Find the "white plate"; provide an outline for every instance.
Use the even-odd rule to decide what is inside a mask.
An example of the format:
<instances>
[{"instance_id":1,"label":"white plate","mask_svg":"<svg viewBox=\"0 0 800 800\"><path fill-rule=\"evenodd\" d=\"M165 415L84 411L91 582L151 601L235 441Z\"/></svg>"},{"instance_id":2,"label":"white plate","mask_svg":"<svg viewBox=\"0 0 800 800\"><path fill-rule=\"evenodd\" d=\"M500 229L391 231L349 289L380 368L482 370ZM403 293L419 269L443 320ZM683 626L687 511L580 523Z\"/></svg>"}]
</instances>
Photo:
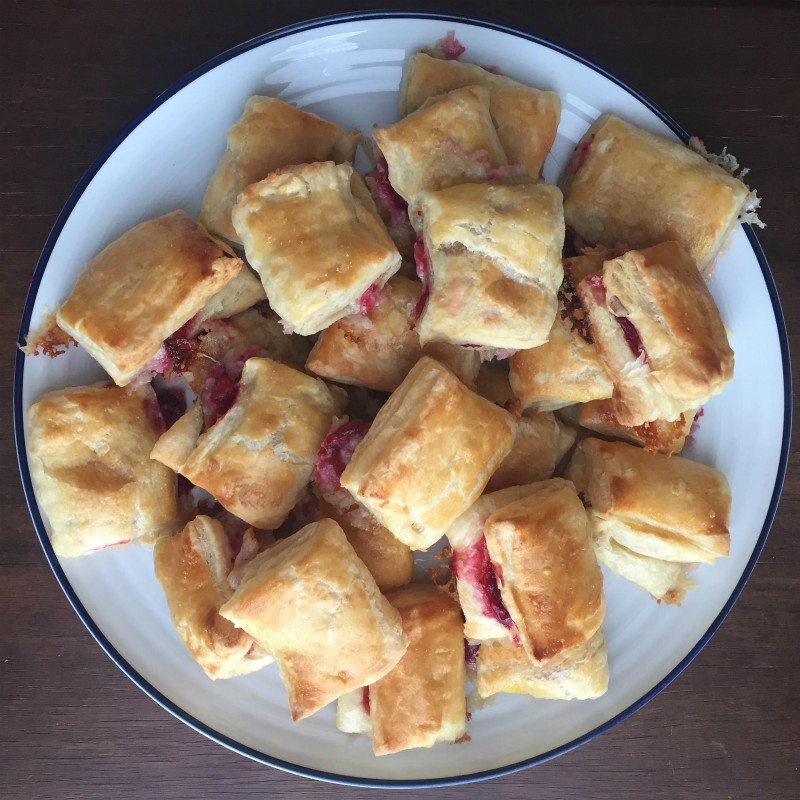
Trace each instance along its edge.
<instances>
[{"instance_id":1,"label":"white plate","mask_svg":"<svg viewBox=\"0 0 800 800\"><path fill-rule=\"evenodd\" d=\"M172 628L148 550L129 548L66 561L55 558L34 499L25 454L21 411L47 389L84 383L101 377L99 366L77 349L55 360L17 358L14 403L21 472L35 526L57 578L86 625L119 666L147 693L189 724L227 746L272 765L314 777L377 785L452 783L501 773L543 761L592 737L629 713L666 685L701 648L729 608L753 566L773 516L785 468L790 413L786 337L771 275L752 231L738 230L727 253L720 259L711 288L731 332L736 358L735 378L722 395L709 403L691 457L724 470L733 492L731 557L696 572L697 585L680 608L657 605L644 593L615 575L606 574L607 617L605 626L611 671L609 692L599 700L568 703L504 696L472 716L469 743L374 758L367 738L343 735L334 726L334 705L295 726L290 722L285 694L275 668L227 681L211 682L192 661ZM76 189L51 234L37 268L22 323L22 331L65 298L86 261L132 225L180 207L196 215L208 179L224 147L226 131L251 93L273 94L345 126L364 130L396 120L397 90L404 58L454 29L467 48L465 60L498 65L506 75L562 95L563 113L556 142L545 166L545 179L554 180L578 138L599 113L609 111L671 139L681 130L650 103L584 60L532 37L476 21L430 16L379 13L320 20L269 34L223 54L168 91L103 155Z\"/></svg>"}]
</instances>

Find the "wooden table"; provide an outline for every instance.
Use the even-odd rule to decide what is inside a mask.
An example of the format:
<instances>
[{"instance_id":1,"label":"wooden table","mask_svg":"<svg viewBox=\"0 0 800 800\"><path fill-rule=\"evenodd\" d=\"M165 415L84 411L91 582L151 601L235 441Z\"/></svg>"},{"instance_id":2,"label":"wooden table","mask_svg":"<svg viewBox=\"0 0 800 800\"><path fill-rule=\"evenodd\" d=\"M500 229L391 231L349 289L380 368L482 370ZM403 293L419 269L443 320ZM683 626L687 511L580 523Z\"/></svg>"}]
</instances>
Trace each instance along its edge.
<instances>
[{"instance_id":1,"label":"wooden table","mask_svg":"<svg viewBox=\"0 0 800 800\"><path fill-rule=\"evenodd\" d=\"M224 49L276 27L332 12L394 4L297 0L287 3L200 0L115 2L2 2L0 8L0 219L3 260L0 322L6 344L0 386L10 400L14 343L28 281L49 230L76 182L123 125L183 74ZM0 589L4 611L0 631L0 796L10 798L204 798L213 796L372 797L376 792L338 788L284 774L232 754L178 722L139 691L100 650L63 597L40 550L23 500L11 438L11 402L2 411L8 438L1 460L3 529L0 538ZM798 743L800 736L800 585L796 528L800 520L800 486L793 452L783 499L772 533L751 580L725 624L686 672L645 708L603 736L552 763L480 786L415 792L417 797L578 798L800 798ZM800 319L800 284L794 263L800 248L797 219L800 158L798 151L800 5L721 0L714 5L659 1L486 3L440 0L438 10L489 18L544 37L584 55L637 87L716 151L729 144L764 197L763 216L770 226L760 235L780 291L793 344ZM408 0L402 7L428 7Z\"/></svg>"}]
</instances>

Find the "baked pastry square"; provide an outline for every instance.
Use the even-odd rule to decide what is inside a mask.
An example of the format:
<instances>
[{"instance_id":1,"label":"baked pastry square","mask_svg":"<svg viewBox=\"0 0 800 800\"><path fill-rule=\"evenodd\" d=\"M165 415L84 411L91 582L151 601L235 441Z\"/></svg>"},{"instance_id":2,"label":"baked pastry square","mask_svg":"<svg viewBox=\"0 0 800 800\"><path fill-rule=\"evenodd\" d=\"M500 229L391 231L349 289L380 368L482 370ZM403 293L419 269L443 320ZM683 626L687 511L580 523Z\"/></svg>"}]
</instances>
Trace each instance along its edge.
<instances>
[{"instance_id":1,"label":"baked pastry square","mask_svg":"<svg viewBox=\"0 0 800 800\"><path fill-rule=\"evenodd\" d=\"M485 181L498 174L498 169L509 163L496 132L489 108L489 90L480 86L468 86L453 91L441 97L432 98L420 108L398 122L383 128L376 127L373 132L374 140L387 162L389 179L393 188L411 207L411 220L415 227L414 203L421 190L437 190L472 181Z\"/></svg>"},{"instance_id":2,"label":"baked pastry square","mask_svg":"<svg viewBox=\"0 0 800 800\"><path fill-rule=\"evenodd\" d=\"M234 594L227 578L235 559L222 523L202 514L189 522L181 532L159 539L154 548L154 562L155 574L165 594L173 625L187 649L211 679L223 679L253 672L272 662L273 658L254 642L253 638L219 615L219 608Z\"/></svg>"},{"instance_id":3,"label":"baked pastry square","mask_svg":"<svg viewBox=\"0 0 800 800\"><path fill-rule=\"evenodd\" d=\"M490 557L484 533L487 520L497 510L524 497L536 489L535 484L510 487L482 495L452 523L446 532L447 539L452 549L452 570L455 576L458 595L465 619L464 634L467 639L481 641L512 638L516 633L513 622L500 593L497 573Z\"/></svg>"},{"instance_id":4,"label":"baked pastry square","mask_svg":"<svg viewBox=\"0 0 800 800\"><path fill-rule=\"evenodd\" d=\"M341 477L341 484L401 541L416 549L427 549L441 537L451 522L477 499L494 471L511 449L514 435L514 422L508 413L467 389L448 369L425 355L417 363L380 411Z\"/></svg>"},{"instance_id":5,"label":"baked pastry square","mask_svg":"<svg viewBox=\"0 0 800 800\"><path fill-rule=\"evenodd\" d=\"M433 585L412 585L388 593L387 598L400 613L404 632L408 639L408 649L392 670L369 686L369 700L373 748L376 755L385 755L412 748L431 747L438 742L454 743L467 734L466 675L462 622L459 604L441 589Z\"/></svg>"},{"instance_id":6,"label":"baked pastry square","mask_svg":"<svg viewBox=\"0 0 800 800\"><path fill-rule=\"evenodd\" d=\"M565 197L564 210L567 224L591 244L602 244L612 247L619 241L637 249L646 248L667 240L679 241L704 273L708 270L742 216L757 206L755 196L743 182L683 144L666 140L611 115L602 115L589 129L579 143L560 181Z\"/></svg>"},{"instance_id":7,"label":"baked pastry square","mask_svg":"<svg viewBox=\"0 0 800 800\"><path fill-rule=\"evenodd\" d=\"M602 276L589 276L578 285L577 292L588 313L589 326L600 357L614 382L615 413L622 425L631 426L654 420L676 421L686 409L700 407L712 396L719 394L733 375L734 357L716 304L690 255L677 242L665 242L642 251L632 251L604 263Z\"/></svg>"},{"instance_id":8,"label":"baked pastry square","mask_svg":"<svg viewBox=\"0 0 800 800\"><path fill-rule=\"evenodd\" d=\"M521 644L530 658L536 662L546 661L568 649L586 642L599 630L605 611L602 576L592 544L592 536L585 510L572 483L561 478L539 483L524 497L498 509L486 521L484 531L490 557L495 569L502 599L512 619Z\"/></svg>"},{"instance_id":9,"label":"baked pastry square","mask_svg":"<svg viewBox=\"0 0 800 800\"><path fill-rule=\"evenodd\" d=\"M583 495L590 507L591 519L597 535L608 535L616 542L634 552L657 559L682 563L714 563L717 557L728 555L730 539L728 526L731 498L727 480L723 474L714 468L677 456L671 457L657 453L648 453L633 445L590 438L579 443L565 474Z\"/></svg>"},{"instance_id":10,"label":"baked pastry square","mask_svg":"<svg viewBox=\"0 0 800 800\"><path fill-rule=\"evenodd\" d=\"M245 103L242 116L228 131L226 149L210 180L201 206L200 221L210 230L234 242L239 241L231 220L231 211L240 192L250 185L266 178L270 173L289 165L330 160L337 162L352 162L361 136L359 131L346 132L339 126L275 98L253 95Z\"/></svg>"},{"instance_id":11,"label":"baked pastry square","mask_svg":"<svg viewBox=\"0 0 800 800\"><path fill-rule=\"evenodd\" d=\"M50 539L56 554L62 557L80 556L103 548L151 538L174 531L179 527L174 475L165 466L149 459L150 451L163 430L164 424L153 389L148 384L133 391L101 385L54 390L41 397L26 410L28 461L38 502L50 522Z\"/></svg>"},{"instance_id":12,"label":"baked pastry square","mask_svg":"<svg viewBox=\"0 0 800 800\"><path fill-rule=\"evenodd\" d=\"M422 217L421 225L429 268L429 294L417 327L421 341L438 340L512 350L536 347L545 342L555 319L558 305L556 293L563 280L561 253L564 241L564 226L561 194L557 187L542 183L507 185L487 183L471 183L434 192L422 191L417 200Z\"/></svg>"},{"instance_id":13,"label":"baked pastry square","mask_svg":"<svg viewBox=\"0 0 800 800\"><path fill-rule=\"evenodd\" d=\"M283 522L310 480L317 452L334 419L343 409L344 401L321 381L268 358L250 358L245 363L235 400L229 410L202 433L203 419L195 407L165 433L154 450L153 457L162 459L194 484L206 490L229 511L256 528L273 530Z\"/></svg>"},{"instance_id":14,"label":"baked pastry square","mask_svg":"<svg viewBox=\"0 0 800 800\"><path fill-rule=\"evenodd\" d=\"M528 175L534 178L538 177L555 138L561 111L561 103L557 92L543 91L520 83L505 76L493 73L477 65L454 60L439 59L422 52L410 56L405 62L400 90L400 116L404 117L420 108L429 98L472 85L479 85L489 89L489 106L499 139L511 165L522 165Z\"/></svg>"},{"instance_id":15,"label":"baked pastry square","mask_svg":"<svg viewBox=\"0 0 800 800\"><path fill-rule=\"evenodd\" d=\"M378 290L401 266L401 257L373 206L360 199L362 180L348 164L337 165L330 161L283 168L262 181L246 188L240 195L233 209L233 224L244 245L247 260L259 273L271 305L291 331L304 335L316 333L342 317L360 310L359 304L366 292ZM353 192L351 181L360 187Z\"/></svg>"},{"instance_id":16,"label":"baked pastry square","mask_svg":"<svg viewBox=\"0 0 800 800\"><path fill-rule=\"evenodd\" d=\"M533 483L550 478L563 458L572 446L577 436L577 430L564 424L550 412L526 414L516 420L516 434L511 451L494 473L486 487L488 491L493 492L506 487Z\"/></svg>"},{"instance_id":17,"label":"baked pastry square","mask_svg":"<svg viewBox=\"0 0 800 800\"><path fill-rule=\"evenodd\" d=\"M287 690L292 719L296 722L314 713L346 692L377 681L393 668L402 657L408 644L399 613L379 591L371 575L356 555L339 526L331 520L319 520L268 549L251 562L238 589L219 612L248 633L274 655Z\"/></svg>"},{"instance_id":18,"label":"baked pastry square","mask_svg":"<svg viewBox=\"0 0 800 800\"><path fill-rule=\"evenodd\" d=\"M500 692L529 695L535 698L558 700L573 700L596 699L607 691L609 676L607 649L602 630L598 630L593 637L584 643L563 651L545 664L538 664L530 660L523 647L508 640L481 643L476 659L478 691L481 697L488 697Z\"/></svg>"},{"instance_id":19,"label":"baked pastry square","mask_svg":"<svg viewBox=\"0 0 800 800\"><path fill-rule=\"evenodd\" d=\"M57 325L85 348L120 386L127 385L157 357L163 342L197 314L216 293L239 274L244 265L183 211L176 211L164 216L141 223L112 243L87 264L66 301L57 311Z\"/></svg>"}]
</instances>

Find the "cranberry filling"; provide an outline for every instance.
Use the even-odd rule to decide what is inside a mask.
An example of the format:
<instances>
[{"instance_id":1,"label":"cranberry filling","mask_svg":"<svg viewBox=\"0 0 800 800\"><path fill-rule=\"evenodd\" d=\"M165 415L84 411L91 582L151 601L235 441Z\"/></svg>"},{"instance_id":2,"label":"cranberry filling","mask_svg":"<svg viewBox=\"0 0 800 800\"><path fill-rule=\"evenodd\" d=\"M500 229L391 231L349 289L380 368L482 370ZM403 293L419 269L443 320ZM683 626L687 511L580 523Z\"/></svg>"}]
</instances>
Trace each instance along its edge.
<instances>
[{"instance_id":1,"label":"cranberry filling","mask_svg":"<svg viewBox=\"0 0 800 800\"><path fill-rule=\"evenodd\" d=\"M374 180L375 190L378 202L390 215L392 226L401 226L410 224L408 213L408 204L396 191L390 183L388 165L384 157L379 155L376 164L376 175Z\"/></svg>"},{"instance_id":2,"label":"cranberry filling","mask_svg":"<svg viewBox=\"0 0 800 800\"><path fill-rule=\"evenodd\" d=\"M144 401L144 408L151 426L154 431L159 435L163 434L167 428L157 397L148 394Z\"/></svg>"},{"instance_id":3,"label":"cranberry filling","mask_svg":"<svg viewBox=\"0 0 800 800\"><path fill-rule=\"evenodd\" d=\"M370 691L369 686L364 686L366 687L362 687L362 707L366 715L371 715L370 702Z\"/></svg>"},{"instance_id":4,"label":"cranberry filling","mask_svg":"<svg viewBox=\"0 0 800 800\"><path fill-rule=\"evenodd\" d=\"M363 316L368 316L371 311L382 302L384 298L383 291L383 286L380 281L376 281L367 289L358 301L358 313Z\"/></svg>"},{"instance_id":5,"label":"cranberry filling","mask_svg":"<svg viewBox=\"0 0 800 800\"><path fill-rule=\"evenodd\" d=\"M447 60L456 60L464 53L466 49L457 39L454 30L450 30L440 42L441 51Z\"/></svg>"},{"instance_id":6,"label":"cranberry filling","mask_svg":"<svg viewBox=\"0 0 800 800\"><path fill-rule=\"evenodd\" d=\"M431 272L429 259L422 234L419 234L415 242L414 249L414 255L416 267L416 272L422 284L423 289L422 294L415 308L415 318L419 319L423 312L427 303L430 294L431 282Z\"/></svg>"},{"instance_id":7,"label":"cranberry filling","mask_svg":"<svg viewBox=\"0 0 800 800\"><path fill-rule=\"evenodd\" d=\"M594 139L594 133L577 144L569 161L565 169L565 173L569 175L575 174L587 161Z\"/></svg>"},{"instance_id":8,"label":"cranberry filling","mask_svg":"<svg viewBox=\"0 0 800 800\"><path fill-rule=\"evenodd\" d=\"M89 552L95 552L111 547L125 545L134 540L131 539L126 539L101 545L88 551Z\"/></svg>"},{"instance_id":9,"label":"cranberry filling","mask_svg":"<svg viewBox=\"0 0 800 800\"><path fill-rule=\"evenodd\" d=\"M646 353L638 331L634 324L626 317L615 317L623 332L624 337L632 353L638 358L644 356L646 359Z\"/></svg>"},{"instance_id":10,"label":"cranberry filling","mask_svg":"<svg viewBox=\"0 0 800 800\"><path fill-rule=\"evenodd\" d=\"M250 358L262 356L265 352L263 347L254 345L245 349L236 357L223 364L214 364L208 374L206 378L202 395L202 402L206 428L210 427L229 411L237 400L240 388L239 384L246 361Z\"/></svg>"},{"instance_id":11,"label":"cranberry filling","mask_svg":"<svg viewBox=\"0 0 800 800\"><path fill-rule=\"evenodd\" d=\"M477 665L477 655L480 647L480 643L471 643L465 639L464 642L464 656L467 667L475 669Z\"/></svg>"},{"instance_id":12,"label":"cranberry filling","mask_svg":"<svg viewBox=\"0 0 800 800\"><path fill-rule=\"evenodd\" d=\"M356 448L369 430L370 423L352 421L343 423L331 432L323 442L317 454L313 477L314 481L327 493L331 493L341 488L340 479Z\"/></svg>"},{"instance_id":13,"label":"cranberry filling","mask_svg":"<svg viewBox=\"0 0 800 800\"><path fill-rule=\"evenodd\" d=\"M513 629L514 625L501 597L496 569L490 559L485 538L482 536L477 542L461 550L453 550L452 569L457 578L466 582L476 589L482 613L486 616L497 621L509 630Z\"/></svg>"},{"instance_id":14,"label":"cranberry filling","mask_svg":"<svg viewBox=\"0 0 800 800\"><path fill-rule=\"evenodd\" d=\"M183 389L176 387L157 387L154 385L155 392L163 422L167 429L173 426L178 419L186 413L187 409L186 397Z\"/></svg>"}]
</instances>

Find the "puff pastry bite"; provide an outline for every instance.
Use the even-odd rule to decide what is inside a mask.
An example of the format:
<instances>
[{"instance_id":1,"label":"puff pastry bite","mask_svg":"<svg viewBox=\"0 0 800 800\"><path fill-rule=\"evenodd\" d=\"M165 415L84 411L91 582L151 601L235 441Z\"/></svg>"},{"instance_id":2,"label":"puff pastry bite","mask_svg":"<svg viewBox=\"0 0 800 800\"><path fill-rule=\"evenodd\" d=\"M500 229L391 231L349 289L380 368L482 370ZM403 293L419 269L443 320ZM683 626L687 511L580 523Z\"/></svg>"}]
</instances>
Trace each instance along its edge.
<instances>
[{"instance_id":1,"label":"puff pastry bite","mask_svg":"<svg viewBox=\"0 0 800 800\"><path fill-rule=\"evenodd\" d=\"M343 398L333 392L321 381L267 358L250 358L245 363L231 407L201 434L203 421L196 410L191 411L164 434L153 452L153 458L163 458L164 451L180 454L169 462L171 467L208 492L227 510L257 528L271 530L279 526L296 503L311 477L316 454L334 419L343 409Z\"/></svg>"},{"instance_id":2,"label":"puff pastry bite","mask_svg":"<svg viewBox=\"0 0 800 800\"><path fill-rule=\"evenodd\" d=\"M578 285L577 292L588 313L589 326L600 356L614 383L615 414L623 425L631 426L658 419L668 421L677 420L685 410L703 405L710 397L720 393L733 374L734 357L718 309L695 264L685 250L677 242L665 242L642 251L630 251L605 263L602 276L589 276Z\"/></svg>"},{"instance_id":3,"label":"puff pastry bite","mask_svg":"<svg viewBox=\"0 0 800 800\"><path fill-rule=\"evenodd\" d=\"M448 93L441 97L432 98L420 108L398 122L383 128L376 127L373 132L375 142L388 165L388 176L392 187L412 208L411 220L414 224L413 206L419 192L425 190L437 190L472 181L484 181L503 174L508 161L496 132L489 108L489 90L480 86L467 86Z\"/></svg>"},{"instance_id":4,"label":"puff pastry bite","mask_svg":"<svg viewBox=\"0 0 800 800\"><path fill-rule=\"evenodd\" d=\"M561 252L565 240L561 193L557 187L546 184L505 185L474 182L434 192L424 191L417 196L428 269L428 295L417 328L421 341L438 340L512 350L536 347L546 341L557 312L557 291L563 279Z\"/></svg>"},{"instance_id":5,"label":"puff pastry bite","mask_svg":"<svg viewBox=\"0 0 800 800\"><path fill-rule=\"evenodd\" d=\"M592 544L592 537L586 513L573 485L568 481L556 478L539 483L525 496L493 512L485 522L484 534L502 597L522 646L533 661L545 661L588 640L600 629L605 611L602 576Z\"/></svg>"},{"instance_id":6,"label":"puff pastry bite","mask_svg":"<svg viewBox=\"0 0 800 800\"><path fill-rule=\"evenodd\" d=\"M253 95L245 103L242 116L228 131L226 149L210 180L201 206L200 221L210 230L234 242L239 241L231 220L231 211L239 193L249 185L264 179L272 172L289 165L330 160L337 162L352 162L361 136L359 131L346 132L341 127L272 97Z\"/></svg>"},{"instance_id":7,"label":"puff pastry bite","mask_svg":"<svg viewBox=\"0 0 800 800\"><path fill-rule=\"evenodd\" d=\"M620 241L640 250L667 240L679 241L703 272L709 268L739 221L758 205L755 196L744 183L683 144L666 140L611 115L602 115L589 129L579 143L560 181L565 197L565 221L589 243L613 246Z\"/></svg>"},{"instance_id":8,"label":"puff pastry bite","mask_svg":"<svg viewBox=\"0 0 800 800\"><path fill-rule=\"evenodd\" d=\"M369 423L354 421L344 421L334 427L323 442L318 452L313 477L313 486L321 515L334 520L340 525L359 558L364 562L382 592L405 585L411 581L413 565L413 552L383 526L341 486L340 478L354 451L369 429Z\"/></svg>"},{"instance_id":9,"label":"puff pastry bite","mask_svg":"<svg viewBox=\"0 0 800 800\"><path fill-rule=\"evenodd\" d=\"M522 165L531 177L538 177L555 138L561 111L561 102L557 93L530 87L502 75L492 73L477 65L458 61L434 58L423 52L410 56L405 62L400 89L400 116L404 117L420 108L429 98L472 85L485 86L489 91L489 108L502 146L511 164Z\"/></svg>"},{"instance_id":10,"label":"puff pastry bite","mask_svg":"<svg viewBox=\"0 0 800 800\"><path fill-rule=\"evenodd\" d=\"M513 623L500 594L497 574L490 558L484 534L487 520L495 511L531 493L536 487L529 485L510 487L482 495L462 514L452 523L446 532L447 539L453 551L452 570L455 576L458 595L465 619L464 634L467 639L482 641L510 638L517 635Z\"/></svg>"},{"instance_id":11,"label":"puff pastry bite","mask_svg":"<svg viewBox=\"0 0 800 800\"><path fill-rule=\"evenodd\" d=\"M364 315L356 314L342 318L321 333L306 362L306 368L315 374L339 382L364 386L378 391L391 392L397 388L421 355L419 337L413 329L416 307L422 292L421 283L395 275L384 285L381 301Z\"/></svg>"},{"instance_id":12,"label":"puff pastry bite","mask_svg":"<svg viewBox=\"0 0 800 800\"><path fill-rule=\"evenodd\" d=\"M673 605L680 605L686 594L696 584L688 577L697 564L675 562L643 555L628 548L616 541L605 527L593 525L593 542L598 561L612 571L636 584L649 593L655 600ZM595 521L590 511L590 521Z\"/></svg>"},{"instance_id":13,"label":"puff pastry bite","mask_svg":"<svg viewBox=\"0 0 800 800\"><path fill-rule=\"evenodd\" d=\"M643 447L647 450L676 455L682 451L695 419L696 409L688 409L675 421L656 420L631 427L624 426L616 418L614 400L595 400L580 406L576 420L579 425L606 437L621 439Z\"/></svg>"},{"instance_id":14,"label":"puff pastry bite","mask_svg":"<svg viewBox=\"0 0 800 800\"><path fill-rule=\"evenodd\" d=\"M408 645L399 613L379 591L372 576L356 555L339 526L331 520L319 520L268 549L251 562L238 589L220 611L221 615L248 633L274 655L287 690L292 719L296 722L307 717L345 693L378 680L393 668L402 657Z\"/></svg>"},{"instance_id":15,"label":"puff pastry bite","mask_svg":"<svg viewBox=\"0 0 800 800\"><path fill-rule=\"evenodd\" d=\"M339 320L321 333L306 362L306 370L323 377L341 383L362 386L378 391L391 392L398 387L415 363L423 354L428 355L450 368L467 387L473 389L481 362L480 353L474 349L466 349L444 342L431 342L421 345L415 327L423 286L418 282L395 274L387 283L379 294L379 302L365 314L352 314Z\"/></svg>"},{"instance_id":16,"label":"puff pastry bite","mask_svg":"<svg viewBox=\"0 0 800 800\"><path fill-rule=\"evenodd\" d=\"M195 316L213 296L240 273L243 263L210 236L182 210L141 223L110 244L85 266L69 296L56 314L57 325L85 348L120 386L128 385L140 372L162 368L166 356L162 343Z\"/></svg>"},{"instance_id":17,"label":"puff pastry bite","mask_svg":"<svg viewBox=\"0 0 800 800\"><path fill-rule=\"evenodd\" d=\"M466 672L461 614L458 603L435 585L412 585L390 592L387 597L400 614L404 632L408 639L408 649L394 668L368 687L373 749L376 755L385 755L412 748L431 747L438 742L454 743L467 734Z\"/></svg>"},{"instance_id":18,"label":"puff pastry bite","mask_svg":"<svg viewBox=\"0 0 800 800\"><path fill-rule=\"evenodd\" d=\"M219 609L234 593L227 579L235 558L223 525L213 518L201 515L189 522L181 532L159 540L154 547L154 565L156 577L164 590L172 621L182 641L195 660L211 679L222 679L253 672L272 662L273 658L254 642L253 638L219 615Z\"/></svg>"},{"instance_id":19,"label":"puff pastry bite","mask_svg":"<svg viewBox=\"0 0 800 800\"><path fill-rule=\"evenodd\" d=\"M556 418L552 412L541 412L522 416L516 420L516 433L512 449L494 473L486 487L488 491L495 491L503 488L542 481L552 476L556 468L575 441L577 434L576 429L566 425Z\"/></svg>"},{"instance_id":20,"label":"puff pastry bite","mask_svg":"<svg viewBox=\"0 0 800 800\"><path fill-rule=\"evenodd\" d=\"M233 224L244 245L247 260L259 273L271 305L292 331L304 335L316 333L346 315L369 308L374 301L374 294L401 266L401 257L371 202L367 203L361 198L363 182L349 164L337 165L329 161L283 168L262 181L247 187L239 196L232 213ZM351 182L360 187L353 192Z\"/></svg>"},{"instance_id":21,"label":"puff pastry bite","mask_svg":"<svg viewBox=\"0 0 800 800\"><path fill-rule=\"evenodd\" d=\"M529 695L535 698L556 700L595 699L603 695L607 690L609 677L607 649L602 630L598 630L588 641L563 651L557 656L543 664L532 662L528 657L523 647L508 640L481 643L476 659L478 691L481 697L488 697L500 692Z\"/></svg>"},{"instance_id":22,"label":"puff pastry bite","mask_svg":"<svg viewBox=\"0 0 800 800\"><path fill-rule=\"evenodd\" d=\"M513 419L508 413L467 389L448 369L425 355L380 410L367 435L359 445L341 477L341 484L401 541L415 549L427 549L441 537L449 525L479 496L494 471L511 449L514 433Z\"/></svg>"},{"instance_id":23,"label":"puff pastry bite","mask_svg":"<svg viewBox=\"0 0 800 800\"><path fill-rule=\"evenodd\" d=\"M167 468L149 458L150 450L165 427L153 389L148 385L132 391L103 384L55 390L45 394L26 410L28 462L38 502L50 522L50 539L56 554L62 557L80 556L104 548L171 533L179 527L174 476Z\"/></svg>"},{"instance_id":24,"label":"puff pastry bite","mask_svg":"<svg viewBox=\"0 0 800 800\"><path fill-rule=\"evenodd\" d=\"M589 505L590 518L597 535L608 535L617 543L635 552L652 558L683 563L704 562L712 565L718 556L728 556L730 539L728 527L731 498L727 480L719 470L679 457L670 457L657 453L648 453L633 445L590 438L579 443L565 474L583 495Z\"/></svg>"}]
</instances>

